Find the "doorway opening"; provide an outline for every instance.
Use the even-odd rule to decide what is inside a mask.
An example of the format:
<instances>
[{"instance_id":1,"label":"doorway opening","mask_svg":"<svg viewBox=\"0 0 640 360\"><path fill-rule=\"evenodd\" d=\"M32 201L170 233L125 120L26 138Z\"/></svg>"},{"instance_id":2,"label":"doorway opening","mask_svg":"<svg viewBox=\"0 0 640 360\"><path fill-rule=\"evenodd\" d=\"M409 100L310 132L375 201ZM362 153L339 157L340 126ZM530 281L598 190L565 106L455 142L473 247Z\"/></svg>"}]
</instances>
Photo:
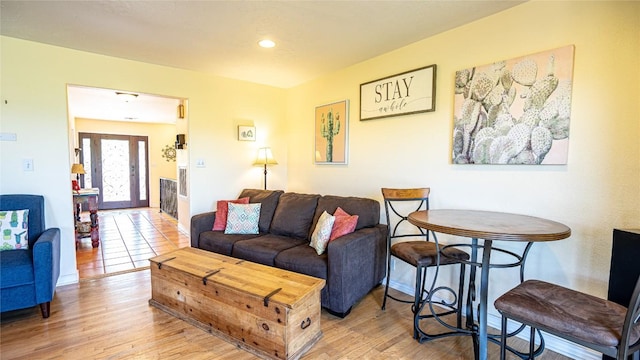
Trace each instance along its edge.
<instances>
[{"instance_id":1,"label":"doorway opening","mask_svg":"<svg viewBox=\"0 0 640 360\"><path fill-rule=\"evenodd\" d=\"M98 189L99 247L93 248L88 238L82 238L76 253L76 262L81 278L109 275L123 271L134 271L149 265L147 259L170 250L188 245L188 236L176 218L160 211L160 179L178 180L178 166L188 166L188 150L175 150L176 134L188 134L187 99L120 90L90 87L78 85L67 85L68 102L70 163L84 166L80 176L79 187ZM87 219L89 213L81 212L82 221ZM172 156L168 156L168 149L172 150ZM181 201L188 204L186 196Z\"/></svg>"}]
</instances>

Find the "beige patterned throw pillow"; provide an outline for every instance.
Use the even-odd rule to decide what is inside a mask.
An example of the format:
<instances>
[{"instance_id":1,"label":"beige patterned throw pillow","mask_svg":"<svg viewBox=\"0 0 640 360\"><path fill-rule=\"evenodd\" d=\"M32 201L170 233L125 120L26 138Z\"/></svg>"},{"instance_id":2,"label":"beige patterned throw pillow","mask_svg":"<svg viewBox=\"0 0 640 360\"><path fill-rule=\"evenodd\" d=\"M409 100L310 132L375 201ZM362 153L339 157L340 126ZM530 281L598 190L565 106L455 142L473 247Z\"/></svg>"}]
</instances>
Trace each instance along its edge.
<instances>
[{"instance_id":1,"label":"beige patterned throw pillow","mask_svg":"<svg viewBox=\"0 0 640 360\"><path fill-rule=\"evenodd\" d=\"M333 226L334 225L335 217L324 211L318 220L315 228L312 234L311 241L309 245L315 249L318 255L323 254L328 244Z\"/></svg>"}]
</instances>

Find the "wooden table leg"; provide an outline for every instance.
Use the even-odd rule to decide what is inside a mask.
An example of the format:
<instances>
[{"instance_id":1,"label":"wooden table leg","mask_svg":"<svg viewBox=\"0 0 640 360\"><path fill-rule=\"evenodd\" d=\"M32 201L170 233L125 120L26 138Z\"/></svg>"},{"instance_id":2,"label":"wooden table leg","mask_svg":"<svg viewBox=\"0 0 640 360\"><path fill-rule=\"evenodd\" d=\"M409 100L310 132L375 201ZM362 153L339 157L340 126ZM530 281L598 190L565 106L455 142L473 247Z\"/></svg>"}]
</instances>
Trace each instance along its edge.
<instances>
[{"instance_id":1,"label":"wooden table leg","mask_svg":"<svg viewBox=\"0 0 640 360\"><path fill-rule=\"evenodd\" d=\"M80 236L77 225L75 225L75 246L77 251L79 249L80 241L81 236Z\"/></svg>"},{"instance_id":2,"label":"wooden table leg","mask_svg":"<svg viewBox=\"0 0 640 360\"><path fill-rule=\"evenodd\" d=\"M80 221L81 205L81 201L76 201L74 198L75 206L75 221L79 222Z\"/></svg>"},{"instance_id":3,"label":"wooden table leg","mask_svg":"<svg viewBox=\"0 0 640 360\"><path fill-rule=\"evenodd\" d=\"M99 228L97 210L90 210L91 228L90 233L91 235L92 247L96 248L99 247L100 240L99 237Z\"/></svg>"},{"instance_id":4,"label":"wooden table leg","mask_svg":"<svg viewBox=\"0 0 640 360\"><path fill-rule=\"evenodd\" d=\"M95 248L99 247L100 242L99 235L99 227L97 211L98 211L98 201L97 196L91 196L88 200L91 224L91 228L90 232L92 244L92 247Z\"/></svg>"}]
</instances>

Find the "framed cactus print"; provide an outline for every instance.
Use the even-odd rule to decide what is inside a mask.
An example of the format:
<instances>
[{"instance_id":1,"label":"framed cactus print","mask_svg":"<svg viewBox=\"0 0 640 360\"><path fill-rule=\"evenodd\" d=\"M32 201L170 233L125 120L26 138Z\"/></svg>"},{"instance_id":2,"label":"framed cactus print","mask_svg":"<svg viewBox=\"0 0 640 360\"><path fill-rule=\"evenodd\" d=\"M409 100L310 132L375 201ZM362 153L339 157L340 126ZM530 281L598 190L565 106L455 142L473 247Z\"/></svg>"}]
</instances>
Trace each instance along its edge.
<instances>
[{"instance_id":1,"label":"framed cactus print","mask_svg":"<svg viewBox=\"0 0 640 360\"><path fill-rule=\"evenodd\" d=\"M348 126L349 104L349 100L345 100L315 107L315 153L314 155L316 164L347 164L348 154Z\"/></svg>"},{"instance_id":2,"label":"framed cactus print","mask_svg":"<svg viewBox=\"0 0 640 360\"><path fill-rule=\"evenodd\" d=\"M574 45L564 47L490 64L456 71L455 78L453 142L452 160L453 164L506 164L521 165L566 164L568 157L569 127L571 115L571 103L574 51Z\"/></svg>"}]
</instances>

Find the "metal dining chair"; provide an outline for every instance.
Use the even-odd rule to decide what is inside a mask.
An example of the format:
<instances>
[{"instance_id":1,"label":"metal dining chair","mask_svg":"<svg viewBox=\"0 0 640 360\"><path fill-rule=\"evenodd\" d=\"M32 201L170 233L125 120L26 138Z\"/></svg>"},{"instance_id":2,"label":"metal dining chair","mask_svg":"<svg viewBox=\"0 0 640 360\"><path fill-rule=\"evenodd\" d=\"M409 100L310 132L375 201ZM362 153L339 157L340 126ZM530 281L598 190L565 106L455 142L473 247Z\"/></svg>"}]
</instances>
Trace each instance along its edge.
<instances>
[{"instance_id":1,"label":"metal dining chair","mask_svg":"<svg viewBox=\"0 0 640 360\"><path fill-rule=\"evenodd\" d=\"M524 358L532 359L544 351L544 340L540 336L540 346L535 350L535 334L538 329L620 360L625 360L628 356L640 351L640 276L637 281L628 308L614 302L539 280L527 280L498 298L494 304L502 316L501 345L501 360L505 359L507 349ZM529 354L525 355L512 350L506 343L508 318L530 327Z\"/></svg>"},{"instance_id":2,"label":"metal dining chair","mask_svg":"<svg viewBox=\"0 0 640 360\"><path fill-rule=\"evenodd\" d=\"M460 278L457 294L452 290L456 299L449 303L444 301L437 302L449 310L436 315L443 316L456 313L457 317L457 327L461 327L462 304L465 269L465 265L457 260L468 260L470 255L459 249L451 248L446 250L447 256L439 256L436 244L430 241L428 232L421 228L409 223L407 216L414 211L429 209L429 200L430 188L414 188L402 189L382 188L387 222L389 229L387 236L387 274L382 309L385 310L387 298L406 303L412 303L412 312L416 315L429 294L425 288L427 268L436 266L439 258L440 265L460 264ZM392 296L388 291L391 274L391 266L392 256L416 268L414 299L408 300ZM432 336L423 332L421 340L430 340ZM420 240L400 241L404 238L420 238ZM414 338L418 339L418 331L414 326ZM425 318L433 317L433 314L419 316Z\"/></svg>"}]
</instances>

